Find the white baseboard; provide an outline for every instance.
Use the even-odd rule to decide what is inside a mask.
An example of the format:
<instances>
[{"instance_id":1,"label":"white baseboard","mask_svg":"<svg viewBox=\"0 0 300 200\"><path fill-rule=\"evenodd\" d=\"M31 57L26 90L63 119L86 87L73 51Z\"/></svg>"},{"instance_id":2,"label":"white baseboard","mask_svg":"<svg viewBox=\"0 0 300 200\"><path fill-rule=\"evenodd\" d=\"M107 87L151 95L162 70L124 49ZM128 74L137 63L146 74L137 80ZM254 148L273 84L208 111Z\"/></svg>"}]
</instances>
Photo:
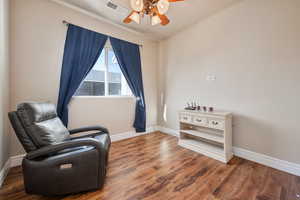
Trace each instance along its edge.
<instances>
[{"instance_id":1,"label":"white baseboard","mask_svg":"<svg viewBox=\"0 0 300 200\"><path fill-rule=\"evenodd\" d=\"M131 138L143 135L148 134L157 130L157 127L155 126L151 127L148 127L146 130L146 132L138 133L134 131L132 131L121 133L115 134L111 134L111 138L112 142L114 142L122 140Z\"/></svg>"},{"instance_id":2,"label":"white baseboard","mask_svg":"<svg viewBox=\"0 0 300 200\"><path fill-rule=\"evenodd\" d=\"M300 176L300 164L298 164L279 159L262 154L254 152L244 149L236 147L233 147L233 153L238 157L244 158L244 159L252 161L269 167L273 168L292 174L299 176Z\"/></svg>"},{"instance_id":3,"label":"white baseboard","mask_svg":"<svg viewBox=\"0 0 300 200\"><path fill-rule=\"evenodd\" d=\"M20 155L12 156L10 159L10 165L11 169L13 167L20 166L22 164L22 160L25 156L27 154L22 154Z\"/></svg>"},{"instance_id":4,"label":"white baseboard","mask_svg":"<svg viewBox=\"0 0 300 200\"><path fill-rule=\"evenodd\" d=\"M266 166L280 170L297 176L300 176L300 164L298 164L279 159L262 154L254 152L244 149L236 147L233 147L233 154L238 157L244 158L244 159L252 161ZM179 135L179 131L177 130L172 129L164 127L158 126L158 130L164 133L178 137Z\"/></svg>"},{"instance_id":5,"label":"white baseboard","mask_svg":"<svg viewBox=\"0 0 300 200\"><path fill-rule=\"evenodd\" d=\"M0 172L0 188L1 188L4 181L7 175L10 168L10 161L12 160L8 159L4 165Z\"/></svg>"},{"instance_id":6,"label":"white baseboard","mask_svg":"<svg viewBox=\"0 0 300 200\"><path fill-rule=\"evenodd\" d=\"M158 130L157 126L151 126L153 127L148 127L146 128L146 132L138 133L134 132L136 131L132 131L121 133L115 134L111 134L111 138L112 142L114 142L118 141L135 137L143 135L148 134L157 130ZM14 167L19 166L23 163L22 162L23 157L27 154L21 154L23 155L12 156L10 159L10 167Z\"/></svg>"},{"instance_id":7,"label":"white baseboard","mask_svg":"<svg viewBox=\"0 0 300 200\"><path fill-rule=\"evenodd\" d=\"M179 137L179 130L176 130L160 126L157 126L157 130L159 130L159 131L167 134L172 135L176 137Z\"/></svg>"}]
</instances>

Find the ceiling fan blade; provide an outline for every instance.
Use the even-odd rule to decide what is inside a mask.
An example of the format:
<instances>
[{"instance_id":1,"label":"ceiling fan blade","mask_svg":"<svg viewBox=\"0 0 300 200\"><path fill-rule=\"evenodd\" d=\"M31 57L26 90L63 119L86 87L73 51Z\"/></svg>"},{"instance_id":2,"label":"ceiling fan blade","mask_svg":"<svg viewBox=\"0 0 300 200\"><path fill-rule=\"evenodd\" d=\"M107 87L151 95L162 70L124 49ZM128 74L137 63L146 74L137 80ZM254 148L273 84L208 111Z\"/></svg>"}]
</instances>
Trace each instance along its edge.
<instances>
[{"instance_id":1,"label":"ceiling fan blade","mask_svg":"<svg viewBox=\"0 0 300 200\"><path fill-rule=\"evenodd\" d=\"M159 15L161 14L158 15L161 20L161 25L165 25L169 24L170 21L166 15Z\"/></svg>"},{"instance_id":2,"label":"ceiling fan blade","mask_svg":"<svg viewBox=\"0 0 300 200\"><path fill-rule=\"evenodd\" d=\"M132 11L123 21L123 22L128 24L128 23L132 22L132 18L131 20L130 17L135 11Z\"/></svg>"},{"instance_id":3,"label":"ceiling fan blade","mask_svg":"<svg viewBox=\"0 0 300 200\"><path fill-rule=\"evenodd\" d=\"M174 2L183 1L185 0L167 0L170 2Z\"/></svg>"},{"instance_id":4,"label":"ceiling fan blade","mask_svg":"<svg viewBox=\"0 0 300 200\"><path fill-rule=\"evenodd\" d=\"M157 6L156 6L152 9L153 13L154 13L160 18L161 22L160 24L162 25L166 25L169 24L170 21L166 15L161 15L158 10Z\"/></svg>"}]
</instances>

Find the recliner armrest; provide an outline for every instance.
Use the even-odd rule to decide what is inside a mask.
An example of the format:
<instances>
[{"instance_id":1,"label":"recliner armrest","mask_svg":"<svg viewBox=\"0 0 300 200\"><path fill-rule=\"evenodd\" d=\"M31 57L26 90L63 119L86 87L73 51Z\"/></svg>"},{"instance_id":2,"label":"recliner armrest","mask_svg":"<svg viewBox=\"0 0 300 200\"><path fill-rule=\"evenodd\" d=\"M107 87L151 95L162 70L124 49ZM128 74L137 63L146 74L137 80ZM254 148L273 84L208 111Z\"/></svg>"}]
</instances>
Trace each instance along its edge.
<instances>
[{"instance_id":1,"label":"recliner armrest","mask_svg":"<svg viewBox=\"0 0 300 200\"><path fill-rule=\"evenodd\" d=\"M29 159L30 160L37 158L41 156L46 156L53 153L56 153L65 149L76 147L85 146L92 146L96 148L100 153L102 149L103 149L102 144L97 141L96 139L90 138L82 138L84 139L79 139L71 140L61 143L53 145L46 146L39 149L31 152L27 154L25 158Z\"/></svg>"},{"instance_id":2,"label":"recliner armrest","mask_svg":"<svg viewBox=\"0 0 300 200\"><path fill-rule=\"evenodd\" d=\"M93 131L99 131L105 133L109 133L108 129L104 127L100 126L87 126L89 127L84 127L75 129L69 130L70 134L74 134L82 132Z\"/></svg>"}]
</instances>

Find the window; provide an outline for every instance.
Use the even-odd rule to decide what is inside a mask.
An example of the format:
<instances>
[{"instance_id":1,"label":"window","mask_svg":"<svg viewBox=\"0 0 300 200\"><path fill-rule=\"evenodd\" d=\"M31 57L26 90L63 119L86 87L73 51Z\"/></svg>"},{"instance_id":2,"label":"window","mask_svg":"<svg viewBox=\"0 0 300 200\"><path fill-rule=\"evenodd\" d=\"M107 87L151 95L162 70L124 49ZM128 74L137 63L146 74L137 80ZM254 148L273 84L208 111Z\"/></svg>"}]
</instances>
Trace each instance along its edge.
<instances>
[{"instance_id":1,"label":"window","mask_svg":"<svg viewBox=\"0 0 300 200\"><path fill-rule=\"evenodd\" d=\"M101 53L97 61L90 72L85 79L81 84L77 91L76 90L75 96L131 96L132 94L127 82L122 73L112 48L107 41L106 46Z\"/></svg>"}]
</instances>

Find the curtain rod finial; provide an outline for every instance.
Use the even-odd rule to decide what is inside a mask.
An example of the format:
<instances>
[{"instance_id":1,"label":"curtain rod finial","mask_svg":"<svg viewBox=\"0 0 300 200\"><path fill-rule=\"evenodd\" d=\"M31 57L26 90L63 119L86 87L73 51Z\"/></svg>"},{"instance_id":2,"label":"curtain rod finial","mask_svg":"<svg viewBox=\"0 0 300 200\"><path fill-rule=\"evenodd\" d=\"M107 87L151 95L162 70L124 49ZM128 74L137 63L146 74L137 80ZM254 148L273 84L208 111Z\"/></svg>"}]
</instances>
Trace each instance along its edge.
<instances>
[{"instance_id":1,"label":"curtain rod finial","mask_svg":"<svg viewBox=\"0 0 300 200\"><path fill-rule=\"evenodd\" d=\"M61 22L66 25L69 25L70 23L64 20Z\"/></svg>"}]
</instances>

